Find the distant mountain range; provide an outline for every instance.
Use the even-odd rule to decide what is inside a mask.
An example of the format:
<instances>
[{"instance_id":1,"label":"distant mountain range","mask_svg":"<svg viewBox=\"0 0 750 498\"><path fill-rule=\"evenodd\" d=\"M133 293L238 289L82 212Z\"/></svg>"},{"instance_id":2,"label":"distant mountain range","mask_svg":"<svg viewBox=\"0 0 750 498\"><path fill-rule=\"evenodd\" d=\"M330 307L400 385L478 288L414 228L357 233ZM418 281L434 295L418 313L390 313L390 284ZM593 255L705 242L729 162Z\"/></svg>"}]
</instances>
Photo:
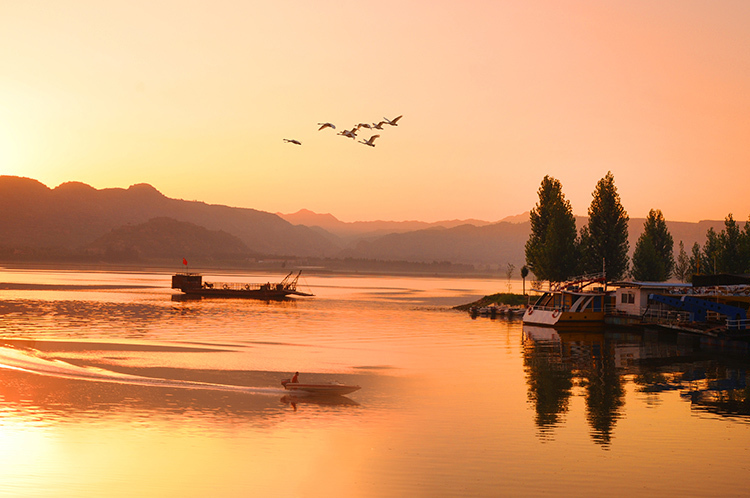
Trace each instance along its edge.
<instances>
[{"instance_id":1,"label":"distant mountain range","mask_svg":"<svg viewBox=\"0 0 750 498\"><path fill-rule=\"evenodd\" d=\"M304 225L309 227L320 228L343 239L354 240L364 238L372 238L393 233L400 233L438 227L445 228L451 228L462 225L485 226L492 222L472 219L466 220L450 220L430 223L419 221L370 221L342 222L331 214L318 214L306 209L302 209L298 212L291 214L276 213L282 218L296 225Z\"/></svg>"},{"instance_id":2,"label":"distant mountain range","mask_svg":"<svg viewBox=\"0 0 750 498\"><path fill-rule=\"evenodd\" d=\"M133 185L127 189L116 188L97 190L83 183L69 182L52 189L33 179L0 175L0 247L17 251L53 248L76 252L112 231L130 225L144 224L153 218L169 218L176 221L185 222L214 231L223 231L241 240L252 253L299 257L312 256L333 256L341 249L338 245L316 231L304 226L293 225L274 214L251 209L230 207L168 198L148 184Z\"/></svg>"},{"instance_id":3,"label":"distant mountain range","mask_svg":"<svg viewBox=\"0 0 750 498\"><path fill-rule=\"evenodd\" d=\"M304 209L292 214L273 213L168 198L150 185L138 184L125 189L115 188L98 190L80 182L69 182L52 189L33 179L0 175L0 260L153 261L187 258L198 263L239 265L264 259L291 260L303 258L318 264L333 260L368 260L408 262L444 267L451 264L482 270L503 270L509 262L519 269L524 263L524 246L530 232L528 212L493 223L479 220L450 220L432 223L413 221L342 222L330 214L318 214ZM688 252L695 241L703 244L709 226L720 232L724 221L702 221L697 223L667 222L676 246L682 239ZM644 218L629 220L631 252L643 228ZM579 227L586 223L586 217L577 217Z\"/></svg>"}]
</instances>

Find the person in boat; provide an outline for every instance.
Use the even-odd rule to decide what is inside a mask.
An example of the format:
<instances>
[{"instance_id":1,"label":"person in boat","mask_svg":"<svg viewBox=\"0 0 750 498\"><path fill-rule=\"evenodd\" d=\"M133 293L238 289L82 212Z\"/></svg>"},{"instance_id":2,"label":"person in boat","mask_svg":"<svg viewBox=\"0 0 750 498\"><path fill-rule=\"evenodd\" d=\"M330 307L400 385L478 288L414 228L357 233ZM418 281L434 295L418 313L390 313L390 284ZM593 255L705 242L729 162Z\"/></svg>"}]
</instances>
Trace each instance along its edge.
<instances>
[{"instance_id":1,"label":"person in boat","mask_svg":"<svg viewBox=\"0 0 750 498\"><path fill-rule=\"evenodd\" d=\"M298 383L298 378L299 372L295 372L295 373L290 382L293 383Z\"/></svg>"}]
</instances>

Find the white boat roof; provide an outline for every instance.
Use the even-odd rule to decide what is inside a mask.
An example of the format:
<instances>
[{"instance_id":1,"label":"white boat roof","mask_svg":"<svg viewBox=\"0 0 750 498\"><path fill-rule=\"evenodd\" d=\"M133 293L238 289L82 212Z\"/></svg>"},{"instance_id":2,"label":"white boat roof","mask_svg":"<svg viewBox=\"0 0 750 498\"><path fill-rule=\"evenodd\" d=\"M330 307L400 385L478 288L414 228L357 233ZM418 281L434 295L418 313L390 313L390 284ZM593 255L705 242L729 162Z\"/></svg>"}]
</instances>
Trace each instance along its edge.
<instances>
[{"instance_id":1,"label":"white boat roof","mask_svg":"<svg viewBox=\"0 0 750 498\"><path fill-rule=\"evenodd\" d=\"M636 281L623 281L619 282L614 282L610 285L621 287L655 288L685 288L685 289L693 287L691 283L669 282Z\"/></svg>"}]
</instances>

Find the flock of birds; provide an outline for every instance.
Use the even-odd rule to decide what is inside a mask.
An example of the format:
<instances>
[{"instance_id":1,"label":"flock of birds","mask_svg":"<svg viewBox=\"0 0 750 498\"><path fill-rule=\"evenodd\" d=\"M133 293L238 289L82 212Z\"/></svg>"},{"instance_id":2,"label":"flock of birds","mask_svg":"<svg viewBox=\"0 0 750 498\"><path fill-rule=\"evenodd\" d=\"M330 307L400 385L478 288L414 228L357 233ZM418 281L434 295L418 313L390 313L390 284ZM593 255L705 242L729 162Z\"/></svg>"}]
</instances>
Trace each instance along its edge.
<instances>
[{"instance_id":1,"label":"flock of birds","mask_svg":"<svg viewBox=\"0 0 750 498\"><path fill-rule=\"evenodd\" d=\"M376 123L360 123L350 129L352 130L344 129L336 134L356 140L357 134L362 127L366 129L383 130L383 125L398 126L398 121L402 118L402 114L392 119L383 118L383 120ZM373 134L366 140L360 140L357 142L373 147L375 146L374 141L381 136L378 134ZM337 129L335 125L329 122L319 123L318 132L328 128L333 130ZM283 142L299 145L303 144L298 140L285 138Z\"/></svg>"}]
</instances>

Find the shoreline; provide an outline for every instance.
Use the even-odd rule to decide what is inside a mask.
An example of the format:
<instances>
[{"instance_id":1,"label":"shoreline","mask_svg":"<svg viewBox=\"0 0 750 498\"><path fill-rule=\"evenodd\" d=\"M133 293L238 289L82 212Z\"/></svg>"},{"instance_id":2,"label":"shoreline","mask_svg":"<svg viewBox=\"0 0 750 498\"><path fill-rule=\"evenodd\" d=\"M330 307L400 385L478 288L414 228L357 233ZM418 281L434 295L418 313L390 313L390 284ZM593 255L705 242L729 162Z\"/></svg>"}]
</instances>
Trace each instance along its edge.
<instances>
[{"instance_id":1,"label":"shoreline","mask_svg":"<svg viewBox=\"0 0 750 498\"><path fill-rule=\"evenodd\" d=\"M302 271L304 275L329 276L389 276L398 277L474 279L507 281L507 277L498 273L477 271L473 272L457 272L390 270L346 270L303 265L274 266L270 265L239 266L235 265L220 266L212 265L202 265L196 268L190 268L191 273L211 274L211 272L233 274L285 274L291 271ZM171 274L185 272L186 268L182 265L171 265L155 263L137 265L109 263L39 262L28 262L22 263L16 262L0 261L0 280L3 270L25 270L32 271L36 270L123 273L158 273Z\"/></svg>"}]
</instances>

